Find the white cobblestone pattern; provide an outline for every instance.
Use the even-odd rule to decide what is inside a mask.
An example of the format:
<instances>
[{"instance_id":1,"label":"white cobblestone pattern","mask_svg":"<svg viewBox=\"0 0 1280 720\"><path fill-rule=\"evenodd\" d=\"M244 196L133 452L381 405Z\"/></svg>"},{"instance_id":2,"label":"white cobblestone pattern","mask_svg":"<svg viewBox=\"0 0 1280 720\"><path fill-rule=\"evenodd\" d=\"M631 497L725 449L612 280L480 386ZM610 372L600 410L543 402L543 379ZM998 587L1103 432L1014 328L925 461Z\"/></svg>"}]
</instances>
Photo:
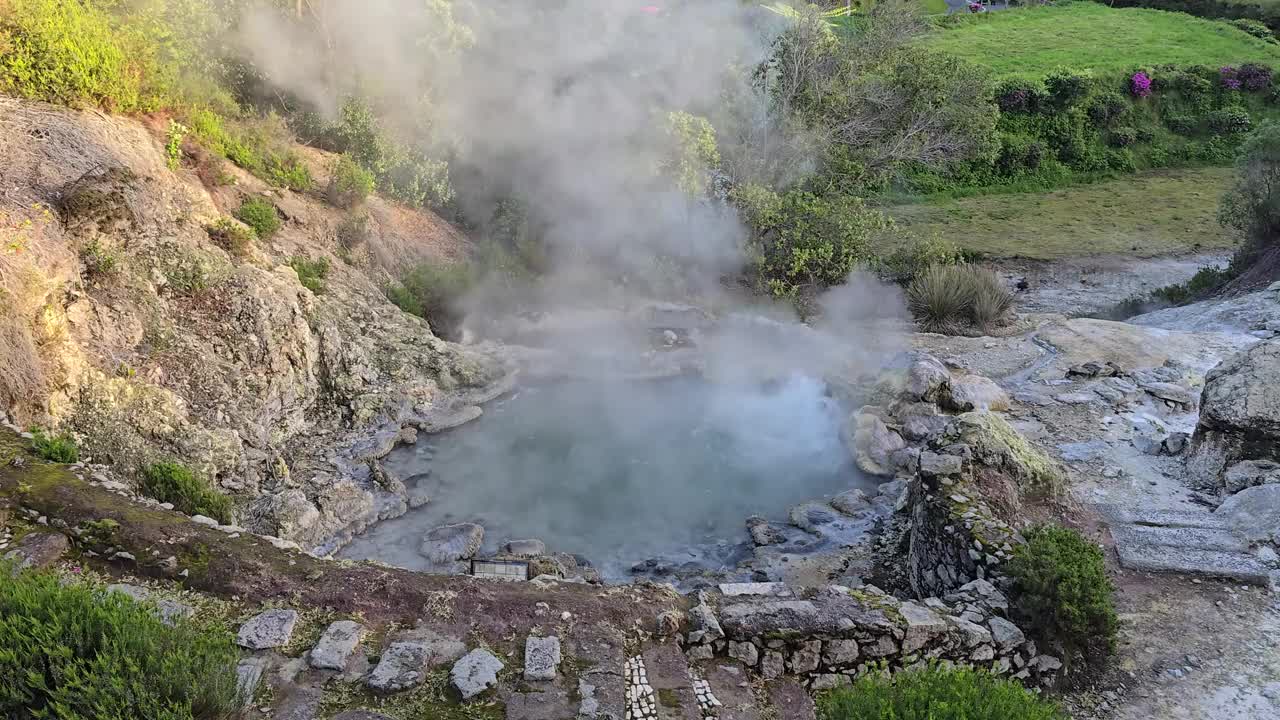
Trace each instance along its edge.
<instances>
[{"instance_id":1,"label":"white cobblestone pattern","mask_svg":"<svg viewBox=\"0 0 1280 720\"><path fill-rule=\"evenodd\" d=\"M658 716L657 712L656 693L648 683L647 674L642 656L636 656L626 660L626 679L627 683L626 698L625 720L656 720Z\"/></svg>"},{"instance_id":2,"label":"white cobblestone pattern","mask_svg":"<svg viewBox=\"0 0 1280 720\"><path fill-rule=\"evenodd\" d=\"M689 671L694 691L701 711L705 720L711 720L716 717L716 709L723 705L715 696L708 681L701 677L692 666Z\"/></svg>"}]
</instances>

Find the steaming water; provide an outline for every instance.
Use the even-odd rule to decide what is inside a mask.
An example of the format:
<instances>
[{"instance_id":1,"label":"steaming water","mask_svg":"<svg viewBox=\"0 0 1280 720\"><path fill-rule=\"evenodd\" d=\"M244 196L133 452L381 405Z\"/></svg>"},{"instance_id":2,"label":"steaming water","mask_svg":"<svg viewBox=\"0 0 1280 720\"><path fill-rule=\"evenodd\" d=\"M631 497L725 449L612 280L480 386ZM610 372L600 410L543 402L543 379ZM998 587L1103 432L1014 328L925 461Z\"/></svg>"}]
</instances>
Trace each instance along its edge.
<instances>
[{"instance_id":1,"label":"steaming water","mask_svg":"<svg viewBox=\"0 0 1280 720\"><path fill-rule=\"evenodd\" d=\"M344 557L373 559L408 568L429 569L418 549L423 535L433 527L454 522L477 522L486 528L485 550L494 551L508 538L539 538L553 551L584 555L607 577L620 578L633 563L652 557L707 563L746 540L744 520L753 513L780 519L791 505L855 487L874 488L852 465L839 433L844 412L815 380L796 377L770 386L726 386L692 378L620 385L573 381L522 389L517 395L488 406L482 419L446 434L425 437L415 446L398 449L386 461L417 492L430 496L430 503L372 529L343 550Z\"/></svg>"}]
</instances>

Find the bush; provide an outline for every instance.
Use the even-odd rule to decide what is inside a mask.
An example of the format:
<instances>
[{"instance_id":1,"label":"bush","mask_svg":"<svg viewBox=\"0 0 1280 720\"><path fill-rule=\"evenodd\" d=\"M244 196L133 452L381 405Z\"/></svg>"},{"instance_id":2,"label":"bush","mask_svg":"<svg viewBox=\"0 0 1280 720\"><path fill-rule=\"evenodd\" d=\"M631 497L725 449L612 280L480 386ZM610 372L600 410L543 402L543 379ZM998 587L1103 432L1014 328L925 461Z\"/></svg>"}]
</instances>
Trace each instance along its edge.
<instances>
[{"instance_id":1,"label":"bush","mask_svg":"<svg viewBox=\"0 0 1280 720\"><path fill-rule=\"evenodd\" d=\"M287 149L286 130L274 115L252 122L243 122L230 127L224 118L211 110L203 109L192 113L188 120L191 133L212 152L227 159L254 175L273 185L299 191L309 190L314 183L309 170L293 152Z\"/></svg>"},{"instance_id":2,"label":"bush","mask_svg":"<svg viewBox=\"0 0 1280 720\"><path fill-rule=\"evenodd\" d=\"M801 288L820 288L843 283L854 269L872 260L872 241L876 236L893 230L893 221L879 211L865 206L860 199L846 196L826 198L802 191L790 191L782 196L776 210L764 218L771 224L758 228L759 257L757 270L761 284L777 296L793 296Z\"/></svg>"},{"instance_id":3,"label":"bush","mask_svg":"<svg viewBox=\"0 0 1280 720\"><path fill-rule=\"evenodd\" d=\"M999 84L995 91L996 102L1001 111L1007 113L1032 113L1039 112L1046 104L1049 96L1044 87L1037 83L1021 79L1010 79Z\"/></svg>"},{"instance_id":4,"label":"bush","mask_svg":"<svg viewBox=\"0 0 1280 720\"><path fill-rule=\"evenodd\" d=\"M1272 71L1270 67L1263 65L1250 63L1241 66L1236 75L1245 91L1256 92L1269 88L1272 82Z\"/></svg>"},{"instance_id":5,"label":"bush","mask_svg":"<svg viewBox=\"0 0 1280 720\"><path fill-rule=\"evenodd\" d=\"M1170 114L1165 116L1165 125L1173 132L1185 136L1191 136L1196 134L1199 130L1199 121L1195 118L1187 115L1177 114Z\"/></svg>"},{"instance_id":6,"label":"bush","mask_svg":"<svg viewBox=\"0 0 1280 720\"><path fill-rule=\"evenodd\" d=\"M1264 23L1257 20L1246 18L1241 18L1230 21L1231 25L1255 37L1267 40L1274 40L1274 35L1270 28Z\"/></svg>"},{"instance_id":7,"label":"bush","mask_svg":"<svg viewBox=\"0 0 1280 720\"><path fill-rule=\"evenodd\" d=\"M24 97L73 106L92 105L123 112L141 109L142 87L140 77L133 70L128 52L111 26L111 18L95 4L69 0L7 0L0 8L0 40L7 39L5 52L0 52L0 90Z\"/></svg>"},{"instance_id":8,"label":"bush","mask_svg":"<svg viewBox=\"0 0 1280 720\"><path fill-rule=\"evenodd\" d=\"M1064 68L1058 68L1045 77L1045 86L1054 105L1060 109L1068 108L1077 104L1087 96L1092 77L1089 72Z\"/></svg>"},{"instance_id":9,"label":"bush","mask_svg":"<svg viewBox=\"0 0 1280 720\"><path fill-rule=\"evenodd\" d=\"M110 275L118 269L118 256L95 238L80 250L80 258L86 273L89 277Z\"/></svg>"},{"instance_id":10,"label":"bush","mask_svg":"<svg viewBox=\"0 0 1280 720\"><path fill-rule=\"evenodd\" d=\"M353 159L344 153L335 164L332 177L328 185L327 196L330 202L339 208L351 208L362 202L374 189L374 179L371 173L363 168Z\"/></svg>"},{"instance_id":11,"label":"bush","mask_svg":"<svg viewBox=\"0 0 1280 720\"><path fill-rule=\"evenodd\" d=\"M189 515L204 515L225 524L230 523L232 506L230 499L199 478L188 468L180 463L166 461L151 464L145 468L141 488L145 494L161 502L171 503L179 510Z\"/></svg>"},{"instance_id":12,"label":"bush","mask_svg":"<svg viewBox=\"0 0 1280 720\"><path fill-rule=\"evenodd\" d=\"M1114 92L1106 92L1096 95L1091 101L1087 111L1090 118L1096 125L1106 126L1123 115L1130 108L1130 102L1124 96Z\"/></svg>"},{"instance_id":13,"label":"bush","mask_svg":"<svg viewBox=\"0 0 1280 720\"><path fill-rule=\"evenodd\" d=\"M1102 550L1074 530L1056 526L1041 526L1026 533L1027 543L1015 549L1014 556L1006 567L1014 583L1015 610L1039 640L1062 647L1068 656L1079 651L1091 658L1111 652L1114 647L1118 624L1112 598L1114 587L1106 575Z\"/></svg>"},{"instance_id":14,"label":"bush","mask_svg":"<svg viewBox=\"0 0 1280 720\"><path fill-rule=\"evenodd\" d=\"M1114 147L1127 147L1134 144L1138 141L1138 132L1134 128L1126 127L1120 127L1111 131L1108 136L1108 143Z\"/></svg>"},{"instance_id":15,"label":"bush","mask_svg":"<svg viewBox=\"0 0 1280 720\"><path fill-rule=\"evenodd\" d=\"M474 284L475 276L470 266L464 263L446 264L421 263L404 276L399 284L387 289L388 298L404 311L425 318L435 333L443 337L453 337L461 318L455 306L456 300Z\"/></svg>"},{"instance_id":16,"label":"bush","mask_svg":"<svg viewBox=\"0 0 1280 720\"><path fill-rule=\"evenodd\" d=\"M281 221L274 205L265 198L255 197L245 200L236 212L236 217L255 232L258 238L268 239L281 228Z\"/></svg>"},{"instance_id":17,"label":"bush","mask_svg":"<svg viewBox=\"0 0 1280 720\"><path fill-rule=\"evenodd\" d=\"M1224 225L1239 231L1246 241L1246 247L1242 248L1242 255L1251 255L1253 250L1274 246L1280 237L1280 198L1274 188L1280 187L1280 123L1266 122L1245 141L1241 151L1237 178L1231 189L1224 196L1219 209L1219 220Z\"/></svg>"},{"instance_id":18,"label":"bush","mask_svg":"<svg viewBox=\"0 0 1280 720\"><path fill-rule=\"evenodd\" d=\"M896 249L879 260L880 274L887 279L902 283L909 282L919 273L932 266L943 266L959 264L965 260L965 251L954 243L937 237L926 239L917 239Z\"/></svg>"},{"instance_id":19,"label":"bush","mask_svg":"<svg viewBox=\"0 0 1280 720\"><path fill-rule=\"evenodd\" d=\"M41 430L34 430L32 443L33 449L38 456L46 460L57 463L66 464L76 463L79 458L78 448L74 440L69 436L65 434L51 437Z\"/></svg>"},{"instance_id":20,"label":"bush","mask_svg":"<svg viewBox=\"0 0 1280 720\"><path fill-rule=\"evenodd\" d=\"M907 289L908 308L925 331L947 334L957 334L969 328L989 331L1007 321L1013 305L1013 295L994 272L971 264L934 265L917 274Z\"/></svg>"},{"instance_id":21,"label":"bush","mask_svg":"<svg viewBox=\"0 0 1280 720\"><path fill-rule=\"evenodd\" d=\"M951 669L931 665L921 668L900 671L889 677L874 672L857 679L852 686L837 689L818 698L819 717L823 720L1064 720L1064 715L1051 703L1014 681L996 676L985 671L959 667Z\"/></svg>"},{"instance_id":22,"label":"bush","mask_svg":"<svg viewBox=\"0 0 1280 720\"><path fill-rule=\"evenodd\" d=\"M314 294L322 294L325 290L325 280L330 270L330 264L327 258L323 257L314 260L296 255L289 263L298 275L300 283Z\"/></svg>"},{"instance_id":23,"label":"bush","mask_svg":"<svg viewBox=\"0 0 1280 720\"><path fill-rule=\"evenodd\" d=\"M234 256L239 257L245 257L250 254L256 237L255 230L230 218L221 218L213 225L205 229L214 242Z\"/></svg>"},{"instance_id":24,"label":"bush","mask_svg":"<svg viewBox=\"0 0 1280 720\"><path fill-rule=\"evenodd\" d=\"M156 720L220 720L234 715L241 706L235 669L239 654L229 634L219 630L198 629L184 618L170 626L161 621L154 608L138 603L123 593L98 590L82 583L65 583L57 574L26 571L11 576L12 567L0 567L6 581L0 584L0 717L70 720L145 718Z\"/></svg>"},{"instance_id":25,"label":"bush","mask_svg":"<svg viewBox=\"0 0 1280 720\"><path fill-rule=\"evenodd\" d=\"M1229 106L1218 110L1213 111L1207 115L1206 120L1208 127L1216 133L1224 135L1229 135L1247 132L1251 128L1252 120L1247 110L1239 106Z\"/></svg>"}]
</instances>

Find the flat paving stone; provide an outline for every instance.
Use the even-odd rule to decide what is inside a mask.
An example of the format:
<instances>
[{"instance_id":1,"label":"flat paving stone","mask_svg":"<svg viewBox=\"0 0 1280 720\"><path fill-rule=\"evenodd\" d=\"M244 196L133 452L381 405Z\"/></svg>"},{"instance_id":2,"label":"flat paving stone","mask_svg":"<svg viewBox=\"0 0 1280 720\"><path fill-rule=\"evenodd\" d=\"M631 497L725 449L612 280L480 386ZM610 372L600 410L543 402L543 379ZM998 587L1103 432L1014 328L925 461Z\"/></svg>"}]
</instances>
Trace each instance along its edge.
<instances>
[{"instance_id":1,"label":"flat paving stone","mask_svg":"<svg viewBox=\"0 0 1280 720\"><path fill-rule=\"evenodd\" d=\"M771 682L768 687L767 694L778 720L816 720L816 710L812 699L806 690L793 680L788 679Z\"/></svg>"},{"instance_id":2,"label":"flat paving stone","mask_svg":"<svg viewBox=\"0 0 1280 720\"><path fill-rule=\"evenodd\" d=\"M689 672L686 656L675 643L651 645L642 652L649 685L656 691L658 716L662 720L702 720L702 716Z\"/></svg>"},{"instance_id":3,"label":"flat paving stone","mask_svg":"<svg viewBox=\"0 0 1280 720\"><path fill-rule=\"evenodd\" d=\"M715 697L721 704L717 716L721 720L762 720L764 715L752 690L749 674L740 665L723 662L715 662L702 668L702 673Z\"/></svg>"},{"instance_id":4,"label":"flat paving stone","mask_svg":"<svg viewBox=\"0 0 1280 720\"><path fill-rule=\"evenodd\" d=\"M511 692L505 699L507 720L561 720L578 717L579 707L570 697L569 693L559 688L551 687L546 689L529 692Z\"/></svg>"}]
</instances>

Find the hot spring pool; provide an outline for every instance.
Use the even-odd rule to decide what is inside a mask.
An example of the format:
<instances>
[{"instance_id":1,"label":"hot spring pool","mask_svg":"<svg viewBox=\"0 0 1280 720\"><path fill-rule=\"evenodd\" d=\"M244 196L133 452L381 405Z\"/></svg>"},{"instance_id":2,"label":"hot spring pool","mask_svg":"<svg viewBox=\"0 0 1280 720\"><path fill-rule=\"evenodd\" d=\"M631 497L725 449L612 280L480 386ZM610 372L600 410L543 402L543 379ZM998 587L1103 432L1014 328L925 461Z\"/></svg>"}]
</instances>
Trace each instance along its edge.
<instances>
[{"instance_id":1,"label":"hot spring pool","mask_svg":"<svg viewBox=\"0 0 1280 720\"><path fill-rule=\"evenodd\" d=\"M475 522L486 528L484 551L494 551L509 539L538 538L552 551L586 556L606 578L623 578L632 564L657 556L678 563L692 560L713 565L748 539L743 522L752 514L782 519L790 506L855 487L872 490L875 483L858 473L839 435L845 410L826 394L823 383L800 376L766 386L723 385L692 377L650 382L616 383L571 381L528 388L488 406L479 420L441 435L423 436L416 445L397 449L385 461L415 492L430 496L430 503L372 528L341 551L342 557L377 560L411 569L430 568L418 549L426 531L446 523Z\"/></svg>"}]
</instances>

